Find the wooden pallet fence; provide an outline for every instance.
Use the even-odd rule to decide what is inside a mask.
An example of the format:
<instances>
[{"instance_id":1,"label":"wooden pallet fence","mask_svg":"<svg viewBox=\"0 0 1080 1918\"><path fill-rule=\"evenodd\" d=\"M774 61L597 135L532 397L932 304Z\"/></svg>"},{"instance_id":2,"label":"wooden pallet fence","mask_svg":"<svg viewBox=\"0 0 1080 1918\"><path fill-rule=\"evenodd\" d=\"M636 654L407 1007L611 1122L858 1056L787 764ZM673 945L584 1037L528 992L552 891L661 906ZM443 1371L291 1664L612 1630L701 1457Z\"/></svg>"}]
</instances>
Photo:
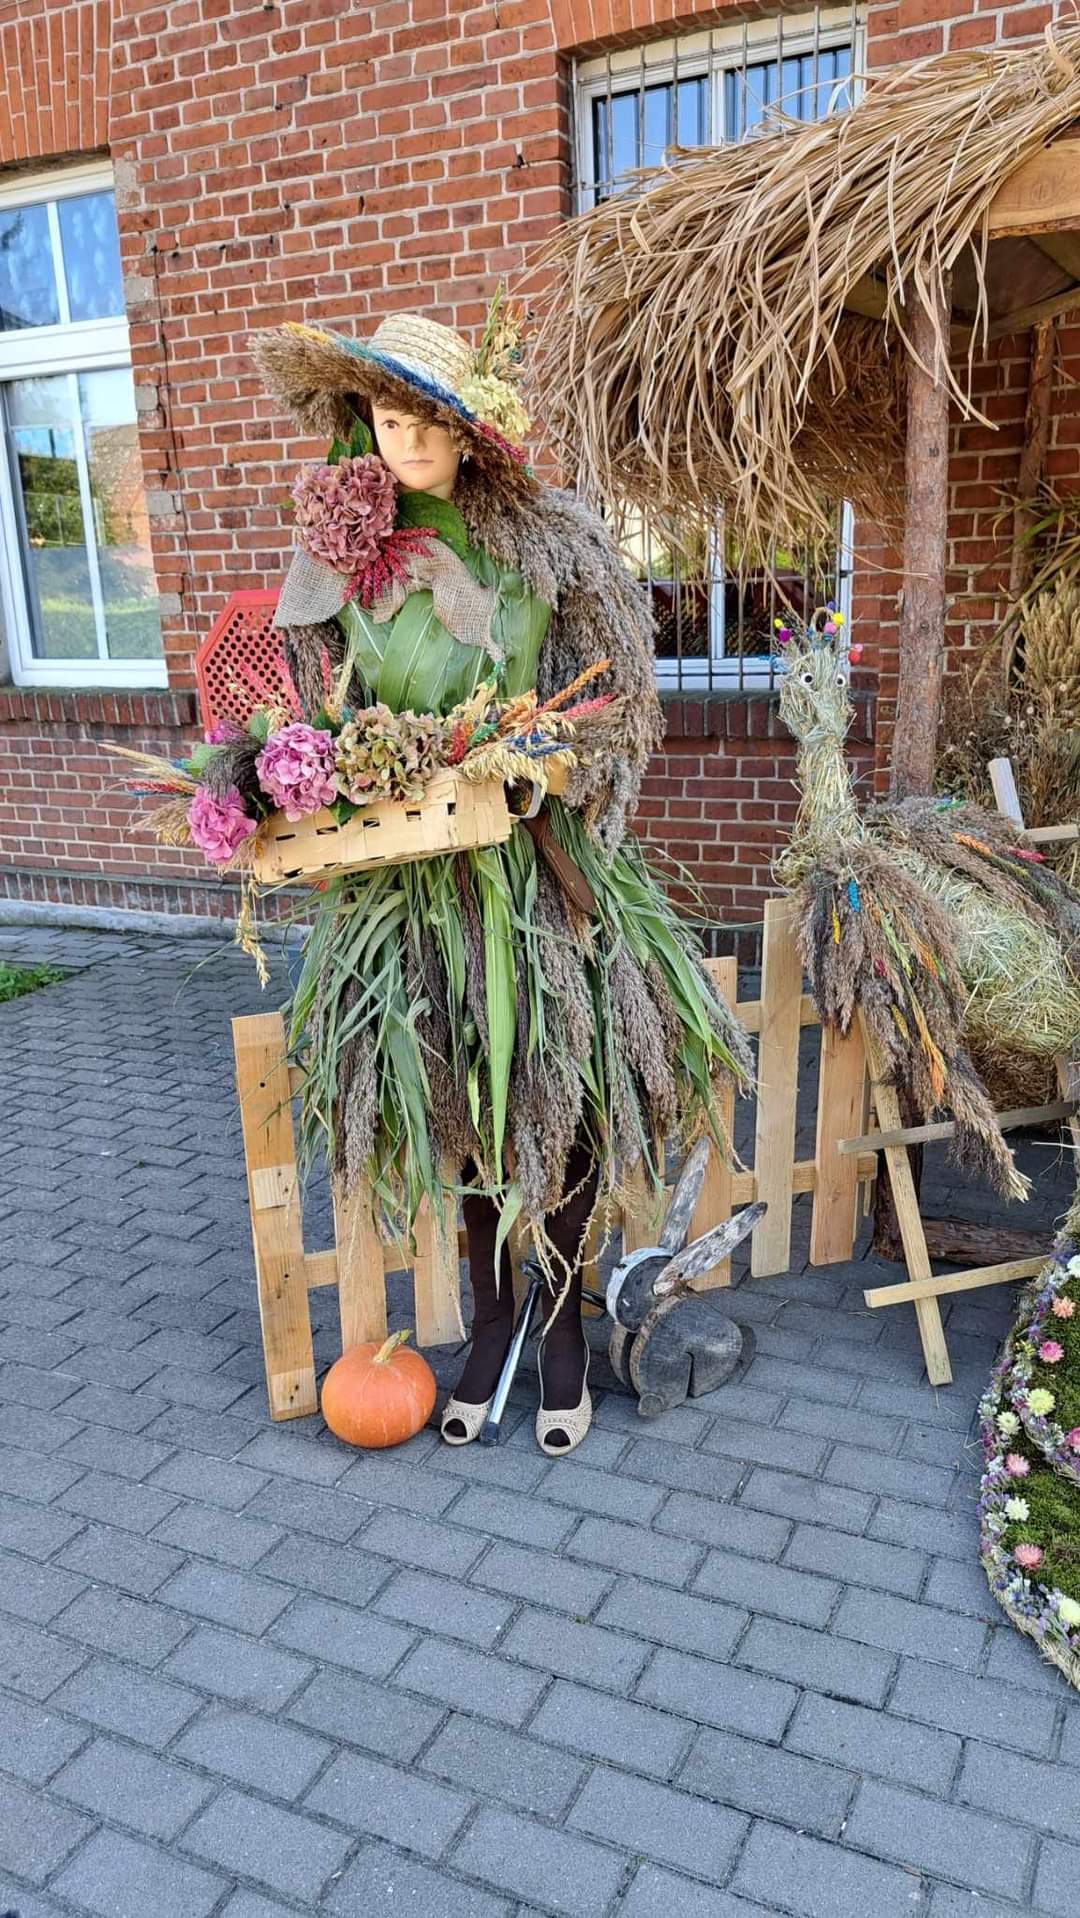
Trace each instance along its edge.
<instances>
[{"instance_id":1,"label":"wooden pallet fence","mask_svg":"<svg viewBox=\"0 0 1080 1918\"><path fill-rule=\"evenodd\" d=\"M317 1409L308 1291L319 1286L337 1286L343 1348L386 1335L385 1276L406 1264L400 1244L383 1238L369 1191L334 1200L334 1247L316 1252L305 1251L291 1103L302 1075L287 1064L285 1030L280 1013L233 1020L234 1045L271 1418L306 1416ZM798 1194L813 1193L812 1258L818 1263L852 1256L858 1187L876 1171L875 1155L841 1160L834 1143L863 1096L860 1060L847 1042L823 1048L818 1087L818 1141L815 1159L794 1160L799 1032L817 1022L816 1012L801 988L791 903L775 899L765 909L761 998L738 1001L735 960L709 961L710 971L747 1032L758 1036L761 1065L755 1136L755 1167L732 1170L713 1154L690 1229L695 1238L759 1196L771 1207L752 1237L751 1270L756 1277L783 1273L790 1264L791 1205ZM451 1198L439 1229L423 1209L417 1223L413 1278L417 1344L422 1347L462 1340L459 1257L466 1250ZM614 1221L626 1249L653 1242L662 1208L641 1182ZM698 1290L731 1284L730 1260L694 1281ZM720 1120L730 1131L734 1125L734 1097L721 1100Z\"/></svg>"}]
</instances>

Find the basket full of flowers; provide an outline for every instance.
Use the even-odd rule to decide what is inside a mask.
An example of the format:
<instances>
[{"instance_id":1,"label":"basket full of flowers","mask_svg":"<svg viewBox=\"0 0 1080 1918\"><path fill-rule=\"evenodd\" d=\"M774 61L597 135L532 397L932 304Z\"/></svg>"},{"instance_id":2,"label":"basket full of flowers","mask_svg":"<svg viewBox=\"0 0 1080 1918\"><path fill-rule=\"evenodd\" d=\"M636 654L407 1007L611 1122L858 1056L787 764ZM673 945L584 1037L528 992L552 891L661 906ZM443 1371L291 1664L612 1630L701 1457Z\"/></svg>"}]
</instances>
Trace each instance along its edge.
<instances>
[{"instance_id":1,"label":"basket full of flowers","mask_svg":"<svg viewBox=\"0 0 1080 1918\"><path fill-rule=\"evenodd\" d=\"M490 679L445 716L392 711L383 704L351 709L329 690L326 705L311 724L302 719L298 702L256 705L245 725L222 721L185 760L173 761L115 746L109 748L136 763L131 790L162 799L149 821L156 835L169 845L194 845L219 869L240 871L259 884L272 885L365 870L500 843L509 837L514 822L507 789L560 791L577 761L573 743L580 719L607 703L601 699L573 703L584 683L606 668L605 660L543 704L534 691L500 702Z\"/></svg>"}]
</instances>

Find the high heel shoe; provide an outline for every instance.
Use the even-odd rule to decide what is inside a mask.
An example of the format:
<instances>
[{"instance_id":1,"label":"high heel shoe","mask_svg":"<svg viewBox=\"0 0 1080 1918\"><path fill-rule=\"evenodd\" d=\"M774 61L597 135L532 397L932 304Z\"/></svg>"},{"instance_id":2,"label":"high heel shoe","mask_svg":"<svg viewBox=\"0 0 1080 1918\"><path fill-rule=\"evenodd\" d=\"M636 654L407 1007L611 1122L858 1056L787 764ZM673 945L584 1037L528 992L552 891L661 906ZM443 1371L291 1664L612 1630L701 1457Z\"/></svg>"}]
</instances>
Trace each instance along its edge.
<instances>
[{"instance_id":1,"label":"high heel shoe","mask_svg":"<svg viewBox=\"0 0 1080 1918\"><path fill-rule=\"evenodd\" d=\"M576 1448L584 1439L591 1425L593 1408L587 1382L590 1353L586 1342L586 1359L581 1398L575 1408L547 1410L543 1405L543 1341L540 1340L537 1351L541 1404L536 1416L535 1431L538 1448L548 1457L561 1457ZM556 1432L565 1434L567 1444L552 1444L550 1435Z\"/></svg>"},{"instance_id":2,"label":"high heel shoe","mask_svg":"<svg viewBox=\"0 0 1080 1918\"><path fill-rule=\"evenodd\" d=\"M444 1442L450 1445L464 1445L477 1439L492 1405L492 1397L480 1404L470 1403L451 1397L444 1406L441 1419L441 1436ZM448 1432L447 1425L458 1421L464 1429L461 1434Z\"/></svg>"}]
</instances>

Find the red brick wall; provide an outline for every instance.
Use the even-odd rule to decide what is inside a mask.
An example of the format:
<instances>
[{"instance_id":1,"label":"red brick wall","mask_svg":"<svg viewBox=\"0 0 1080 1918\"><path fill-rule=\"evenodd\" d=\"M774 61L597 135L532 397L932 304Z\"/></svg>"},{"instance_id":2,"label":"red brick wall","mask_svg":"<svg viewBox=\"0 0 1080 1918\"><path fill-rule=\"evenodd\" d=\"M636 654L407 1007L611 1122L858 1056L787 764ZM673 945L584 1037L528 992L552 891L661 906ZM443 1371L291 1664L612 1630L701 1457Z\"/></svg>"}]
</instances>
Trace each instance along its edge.
<instances>
[{"instance_id":1,"label":"red brick wall","mask_svg":"<svg viewBox=\"0 0 1080 1918\"><path fill-rule=\"evenodd\" d=\"M189 716L193 650L230 591L276 581L288 542L284 479L299 456L320 449L295 439L259 389L245 347L250 329L310 315L351 330L394 308L418 306L469 331L481 321L492 289L568 209L570 169L565 57L741 15L738 7L673 0L381 0L375 9L328 0L162 0L0 0L0 168L47 163L107 149L113 159L148 499L174 705L145 698L124 737L177 747ZM713 913L744 920L758 913L775 847L794 804L791 747L763 698L671 702L668 740L647 781L642 830L692 869ZM18 891L28 872L98 875L103 900L118 886L205 871L127 827L127 801L107 800L91 742L114 725L101 706L69 698L57 720L44 700L0 695L0 829L0 883ZM980 573L994 486L1015 460L1022 367L1002 352L987 392L1007 431L983 446L971 427L957 434L952 632L973 635L990 590ZM869 6L867 56L871 66L994 37L1038 33L1050 9L1019 6L983 10L978 0L895 0ZM870 694L880 651L885 722L895 690L895 577L863 567L854 608L867 649L857 683ZM1060 422L1054 460L1074 461L1075 413ZM858 769L870 770L870 700L864 702Z\"/></svg>"}]
</instances>

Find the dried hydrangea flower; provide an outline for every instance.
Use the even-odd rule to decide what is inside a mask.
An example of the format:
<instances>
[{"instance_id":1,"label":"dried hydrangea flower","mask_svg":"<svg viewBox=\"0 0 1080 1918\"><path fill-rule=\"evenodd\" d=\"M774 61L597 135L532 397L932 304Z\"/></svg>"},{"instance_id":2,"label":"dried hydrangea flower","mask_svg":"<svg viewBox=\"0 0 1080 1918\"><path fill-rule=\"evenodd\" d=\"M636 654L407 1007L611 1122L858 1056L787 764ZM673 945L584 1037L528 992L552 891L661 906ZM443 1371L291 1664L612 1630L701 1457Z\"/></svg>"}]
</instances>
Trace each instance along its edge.
<instances>
[{"instance_id":1,"label":"dried hydrangea flower","mask_svg":"<svg viewBox=\"0 0 1080 1918\"><path fill-rule=\"evenodd\" d=\"M1013 1555L1016 1563L1025 1571L1034 1571L1041 1565L1044 1555L1041 1547L1031 1543L1022 1543L1015 1548Z\"/></svg>"}]
</instances>

